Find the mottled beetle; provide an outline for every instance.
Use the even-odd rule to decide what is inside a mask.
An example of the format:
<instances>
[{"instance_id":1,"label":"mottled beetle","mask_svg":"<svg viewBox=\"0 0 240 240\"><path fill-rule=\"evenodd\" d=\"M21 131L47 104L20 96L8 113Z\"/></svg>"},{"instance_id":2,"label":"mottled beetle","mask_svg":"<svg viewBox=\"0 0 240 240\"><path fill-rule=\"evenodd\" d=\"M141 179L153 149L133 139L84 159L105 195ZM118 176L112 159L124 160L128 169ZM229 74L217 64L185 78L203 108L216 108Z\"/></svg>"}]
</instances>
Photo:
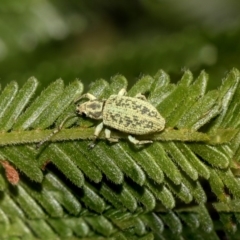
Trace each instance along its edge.
<instances>
[{"instance_id":1,"label":"mottled beetle","mask_svg":"<svg viewBox=\"0 0 240 240\"><path fill-rule=\"evenodd\" d=\"M76 111L79 115L83 115L90 118L103 121L96 127L94 134L95 140L98 137L104 126L112 128L129 134L138 135L144 135L152 133L159 132L163 130L165 126L165 120L153 106L148 102L144 95L138 94L134 97L130 97L124 96L127 90L123 89L116 95L111 95L107 100L102 100L96 99L96 97L89 93L86 93L78 99L86 98L90 100L86 102L78 105L77 104ZM128 140L135 144L140 144L151 143L151 140L143 140L141 141L130 135L128 136ZM107 128L105 128L105 135L108 140L112 142L117 142L118 140L111 137L111 131Z\"/></svg>"}]
</instances>

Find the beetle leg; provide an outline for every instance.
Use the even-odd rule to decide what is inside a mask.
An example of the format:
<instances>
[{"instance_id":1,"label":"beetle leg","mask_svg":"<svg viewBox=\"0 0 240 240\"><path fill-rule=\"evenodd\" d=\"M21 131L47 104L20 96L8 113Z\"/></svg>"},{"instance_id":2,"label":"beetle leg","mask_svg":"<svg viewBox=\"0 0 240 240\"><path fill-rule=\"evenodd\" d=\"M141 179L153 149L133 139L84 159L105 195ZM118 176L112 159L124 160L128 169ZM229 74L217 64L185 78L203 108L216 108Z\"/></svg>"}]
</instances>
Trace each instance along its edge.
<instances>
[{"instance_id":1,"label":"beetle leg","mask_svg":"<svg viewBox=\"0 0 240 240\"><path fill-rule=\"evenodd\" d=\"M103 122L100 123L100 125L99 123L95 129L94 134L94 140L89 144L89 148L93 148L95 145L96 140L103 128Z\"/></svg>"},{"instance_id":2,"label":"beetle leg","mask_svg":"<svg viewBox=\"0 0 240 240\"><path fill-rule=\"evenodd\" d=\"M118 94L118 96L124 96L126 93L126 89L124 88L120 90Z\"/></svg>"},{"instance_id":3,"label":"beetle leg","mask_svg":"<svg viewBox=\"0 0 240 240\"><path fill-rule=\"evenodd\" d=\"M39 142L36 146L36 148L40 148L44 143L50 140L53 136L59 132L60 132L64 125L67 121L68 120L71 118L76 117L75 115L68 115L60 124L57 128L52 131L53 132L49 134L46 138Z\"/></svg>"},{"instance_id":4,"label":"beetle leg","mask_svg":"<svg viewBox=\"0 0 240 240\"><path fill-rule=\"evenodd\" d=\"M145 95L143 95L140 93L139 93L134 97L140 99L144 101L147 101L147 97L146 99Z\"/></svg>"},{"instance_id":5,"label":"beetle leg","mask_svg":"<svg viewBox=\"0 0 240 240\"><path fill-rule=\"evenodd\" d=\"M130 135L128 135L128 137L129 141L136 145L142 144L146 144L154 142L150 140L141 140L141 141L136 139L136 138Z\"/></svg>"},{"instance_id":6,"label":"beetle leg","mask_svg":"<svg viewBox=\"0 0 240 240\"><path fill-rule=\"evenodd\" d=\"M74 104L75 103L84 98L86 98L90 100L94 100L97 99L95 96L89 93L85 93L87 94L84 94L78 98L74 100Z\"/></svg>"},{"instance_id":7,"label":"beetle leg","mask_svg":"<svg viewBox=\"0 0 240 240\"><path fill-rule=\"evenodd\" d=\"M98 124L96 128L95 127L94 137L97 138L102 130L103 128L103 122L99 123L101 124Z\"/></svg>"},{"instance_id":8,"label":"beetle leg","mask_svg":"<svg viewBox=\"0 0 240 240\"><path fill-rule=\"evenodd\" d=\"M110 142L118 142L118 139L111 138L111 131L109 129L105 128L105 133L106 139Z\"/></svg>"}]
</instances>

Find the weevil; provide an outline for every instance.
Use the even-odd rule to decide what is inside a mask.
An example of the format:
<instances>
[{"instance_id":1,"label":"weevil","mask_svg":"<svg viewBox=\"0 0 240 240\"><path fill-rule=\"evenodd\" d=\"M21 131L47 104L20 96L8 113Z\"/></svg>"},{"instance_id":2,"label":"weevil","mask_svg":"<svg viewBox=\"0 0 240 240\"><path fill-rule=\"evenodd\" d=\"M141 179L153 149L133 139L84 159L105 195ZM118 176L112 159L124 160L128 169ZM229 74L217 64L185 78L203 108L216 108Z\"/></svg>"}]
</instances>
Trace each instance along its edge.
<instances>
[{"instance_id":1,"label":"weevil","mask_svg":"<svg viewBox=\"0 0 240 240\"><path fill-rule=\"evenodd\" d=\"M94 143L97 138L105 126L105 135L107 139L111 142L117 142L118 140L111 137L111 129L115 129L128 134L129 141L135 144L141 144L152 143L152 140L138 140L133 136L138 135L144 135L162 131L165 127L165 120L160 114L155 107L150 104L147 100L144 95L138 94L134 97L125 96L126 92L126 89L122 89L117 95L112 95L107 99L100 100L91 94L87 93L81 96L77 101L83 98L90 100L84 103L76 105L76 113L83 116L98 120L102 120L100 124L99 123L95 129L94 136L94 142L89 146L94 147Z\"/></svg>"}]
</instances>

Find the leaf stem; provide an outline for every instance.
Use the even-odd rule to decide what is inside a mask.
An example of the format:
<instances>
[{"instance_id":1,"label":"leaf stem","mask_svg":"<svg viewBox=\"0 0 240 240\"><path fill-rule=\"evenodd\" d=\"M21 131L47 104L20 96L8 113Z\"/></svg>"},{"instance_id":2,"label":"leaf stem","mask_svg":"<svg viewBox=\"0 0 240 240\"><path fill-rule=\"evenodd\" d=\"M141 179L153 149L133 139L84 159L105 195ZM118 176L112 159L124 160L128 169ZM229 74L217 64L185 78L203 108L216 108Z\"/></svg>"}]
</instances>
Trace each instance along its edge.
<instances>
[{"instance_id":1,"label":"leaf stem","mask_svg":"<svg viewBox=\"0 0 240 240\"><path fill-rule=\"evenodd\" d=\"M229 142L239 130L235 129L218 129L212 133L209 134L195 131L188 129L184 129L176 130L168 128L162 132L150 135L137 136L138 139L150 139L156 141L170 141L197 142L203 142L211 144L220 144ZM42 130L38 130L22 131L0 132L0 146L10 145L15 144L34 143L38 143L45 139L52 134L53 130L48 129L46 130ZM94 140L94 128L72 128L70 129L63 129L51 137L48 141L53 142L71 140L85 140L83 139ZM127 134L115 131L112 131L112 137L118 139L127 138ZM105 139L105 134L101 133L98 139Z\"/></svg>"}]
</instances>

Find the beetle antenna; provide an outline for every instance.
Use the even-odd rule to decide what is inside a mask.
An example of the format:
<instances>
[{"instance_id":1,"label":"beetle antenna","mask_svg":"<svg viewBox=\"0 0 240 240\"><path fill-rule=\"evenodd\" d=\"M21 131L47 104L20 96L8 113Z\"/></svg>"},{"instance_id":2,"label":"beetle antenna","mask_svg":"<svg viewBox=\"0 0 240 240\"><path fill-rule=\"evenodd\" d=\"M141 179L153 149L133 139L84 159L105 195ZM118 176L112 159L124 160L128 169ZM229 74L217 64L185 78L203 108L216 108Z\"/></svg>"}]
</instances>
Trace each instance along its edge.
<instances>
[{"instance_id":1,"label":"beetle antenna","mask_svg":"<svg viewBox=\"0 0 240 240\"><path fill-rule=\"evenodd\" d=\"M89 93L85 93L87 94L84 94L81 96L75 99L74 102L75 103L79 101L84 98L86 98L90 100L96 100L96 97L93 95Z\"/></svg>"},{"instance_id":2,"label":"beetle antenna","mask_svg":"<svg viewBox=\"0 0 240 240\"><path fill-rule=\"evenodd\" d=\"M60 124L57 128L53 130L51 134L49 134L46 138L39 142L36 146L37 149L41 147L45 142L50 141L48 140L52 138L52 136L53 136L59 132L60 132L67 120L69 120L69 119L77 116L72 114L70 115L68 115Z\"/></svg>"}]
</instances>

